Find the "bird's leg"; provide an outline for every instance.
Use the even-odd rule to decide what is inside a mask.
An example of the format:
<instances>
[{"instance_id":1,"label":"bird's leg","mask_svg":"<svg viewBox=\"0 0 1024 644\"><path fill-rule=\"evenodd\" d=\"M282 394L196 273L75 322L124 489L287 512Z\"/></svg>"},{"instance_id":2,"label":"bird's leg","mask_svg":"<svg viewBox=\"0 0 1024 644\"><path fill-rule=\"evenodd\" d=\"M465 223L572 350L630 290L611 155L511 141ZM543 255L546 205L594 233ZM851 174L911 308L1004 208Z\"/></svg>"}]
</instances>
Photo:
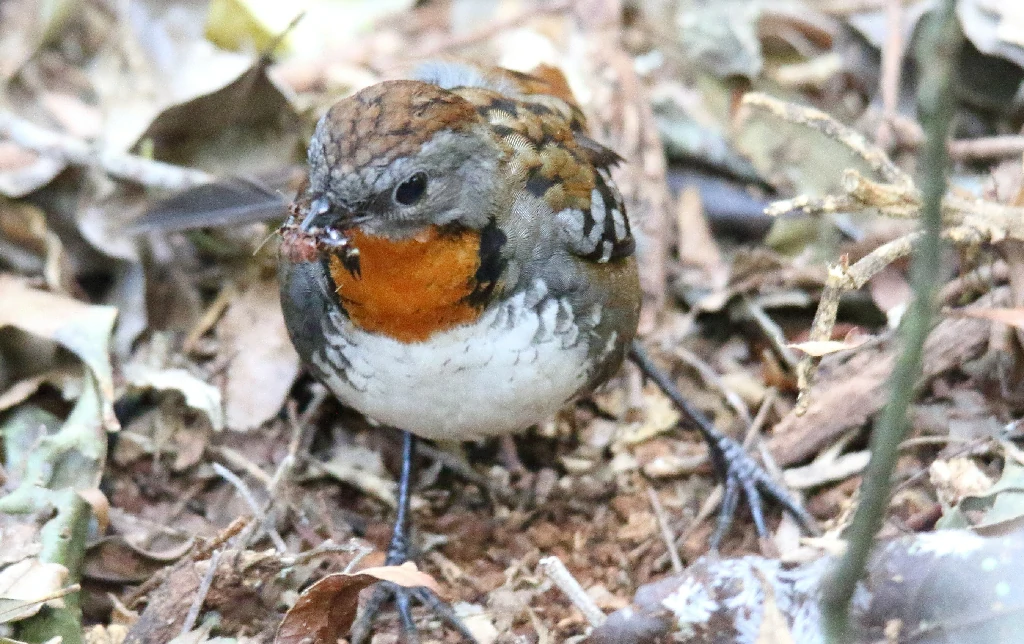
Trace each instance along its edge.
<instances>
[{"instance_id":1,"label":"bird's leg","mask_svg":"<svg viewBox=\"0 0 1024 644\"><path fill-rule=\"evenodd\" d=\"M818 533L813 519L792 497L784 487L773 480L765 470L746 452L741 444L718 430L702 412L685 399L669 376L656 365L639 342L634 339L630 351L630 358L672 401L684 415L694 423L708 445L714 470L725 490L716 529L710 540L710 548L715 551L731 523L741 494L746 497L759 537L768 537L763 511L763 499L767 498L776 502L797 521L804 530L812 534Z\"/></svg>"},{"instance_id":2,"label":"bird's leg","mask_svg":"<svg viewBox=\"0 0 1024 644\"><path fill-rule=\"evenodd\" d=\"M350 640L352 644L362 644L369 640L372 624L386 601L393 598L402 623L403 641L409 644L419 643L418 633L412 618L411 608L413 598L432 611L467 640L476 643L475 639L449 605L426 587L407 588L388 582L380 582L376 586L359 617L352 626ZM404 430L401 472L398 494L397 514L385 561L385 565L399 565L411 559L411 517L410 500L416 444L416 437Z\"/></svg>"}]
</instances>

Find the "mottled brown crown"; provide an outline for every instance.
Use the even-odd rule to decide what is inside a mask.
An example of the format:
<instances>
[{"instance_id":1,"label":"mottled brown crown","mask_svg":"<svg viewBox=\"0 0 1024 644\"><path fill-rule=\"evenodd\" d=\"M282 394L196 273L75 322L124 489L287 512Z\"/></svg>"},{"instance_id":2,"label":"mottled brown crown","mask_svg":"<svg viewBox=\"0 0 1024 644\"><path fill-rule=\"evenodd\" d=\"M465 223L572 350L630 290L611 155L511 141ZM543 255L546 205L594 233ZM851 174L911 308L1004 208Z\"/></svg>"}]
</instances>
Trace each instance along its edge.
<instances>
[{"instance_id":1,"label":"mottled brown crown","mask_svg":"<svg viewBox=\"0 0 1024 644\"><path fill-rule=\"evenodd\" d=\"M441 130L459 131L481 121L473 105L460 96L431 84L415 81L399 80L385 82L366 88L333 106L328 112L317 135L328 164L346 172L369 165L384 166L396 159L413 154Z\"/></svg>"}]
</instances>

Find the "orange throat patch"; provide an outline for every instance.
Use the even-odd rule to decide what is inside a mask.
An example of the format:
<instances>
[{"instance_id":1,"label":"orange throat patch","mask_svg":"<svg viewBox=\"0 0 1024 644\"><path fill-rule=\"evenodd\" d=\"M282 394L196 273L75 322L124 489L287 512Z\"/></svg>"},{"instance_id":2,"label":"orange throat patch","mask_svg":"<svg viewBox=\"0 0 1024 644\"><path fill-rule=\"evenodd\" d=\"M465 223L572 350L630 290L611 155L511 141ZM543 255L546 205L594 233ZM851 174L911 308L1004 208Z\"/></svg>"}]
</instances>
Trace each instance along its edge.
<instances>
[{"instance_id":1,"label":"orange throat patch","mask_svg":"<svg viewBox=\"0 0 1024 644\"><path fill-rule=\"evenodd\" d=\"M412 238L397 240L367 235L357 229L349 235L352 244L359 252L359 270L356 277L347 270L338 256L331 255L329 259L330 274L341 302L354 325L368 332L383 334L404 343L424 341L434 334L478 319L482 308L468 303L468 297L474 291L476 271L479 265L480 233L470 230L453 233L442 232L435 226L431 226Z\"/></svg>"}]
</instances>

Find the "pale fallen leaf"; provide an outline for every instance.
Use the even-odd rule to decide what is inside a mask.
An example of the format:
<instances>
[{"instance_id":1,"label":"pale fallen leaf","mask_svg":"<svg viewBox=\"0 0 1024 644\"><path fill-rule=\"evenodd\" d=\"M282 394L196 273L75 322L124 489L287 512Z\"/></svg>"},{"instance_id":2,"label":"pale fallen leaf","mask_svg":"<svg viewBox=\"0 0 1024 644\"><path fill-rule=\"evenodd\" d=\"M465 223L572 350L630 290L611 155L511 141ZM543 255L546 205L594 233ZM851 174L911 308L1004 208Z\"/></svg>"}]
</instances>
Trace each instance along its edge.
<instances>
[{"instance_id":1,"label":"pale fallen leaf","mask_svg":"<svg viewBox=\"0 0 1024 644\"><path fill-rule=\"evenodd\" d=\"M787 620L781 611L776 599L775 589L772 580L760 569L754 567L754 573L761 582L761 587L764 593L764 599L762 605L762 617L758 634L755 644L796 644Z\"/></svg>"},{"instance_id":2,"label":"pale fallen leaf","mask_svg":"<svg viewBox=\"0 0 1024 644\"><path fill-rule=\"evenodd\" d=\"M452 607L458 617L462 619L463 623L479 644L493 644L499 638L499 632L489 614L479 604L470 604L463 602L459 602Z\"/></svg>"},{"instance_id":3,"label":"pale fallen leaf","mask_svg":"<svg viewBox=\"0 0 1024 644\"><path fill-rule=\"evenodd\" d=\"M348 633L355 618L359 592L365 588L379 581L387 581L406 587L425 587L439 593L439 587L431 576L419 571L414 563L406 562L399 566L388 566L369 568L353 574L339 573L328 575L305 590L282 620L275 638L275 644L335 644L337 640Z\"/></svg>"},{"instance_id":4,"label":"pale fallen leaf","mask_svg":"<svg viewBox=\"0 0 1024 644\"><path fill-rule=\"evenodd\" d=\"M810 341L788 344L787 346L791 348L796 349L812 357L821 357L829 354L853 349L859 347L867 341L867 337L851 341L836 341L832 340L818 341Z\"/></svg>"},{"instance_id":5,"label":"pale fallen leaf","mask_svg":"<svg viewBox=\"0 0 1024 644\"><path fill-rule=\"evenodd\" d=\"M644 417L640 422L627 424L621 432L616 443L627 446L642 443L664 432L672 430L677 424L680 418L679 412L671 400L656 388L650 386L644 388Z\"/></svg>"},{"instance_id":6,"label":"pale fallen leaf","mask_svg":"<svg viewBox=\"0 0 1024 644\"><path fill-rule=\"evenodd\" d=\"M806 466L790 468L784 471L784 482L788 488L796 490L804 490L835 482L844 480L862 472L866 467L870 459L870 451L863 450L824 460L816 460Z\"/></svg>"},{"instance_id":7,"label":"pale fallen leaf","mask_svg":"<svg viewBox=\"0 0 1024 644\"><path fill-rule=\"evenodd\" d=\"M94 375L100 400L103 425L109 432L118 429L119 425L113 410L114 390L110 357L110 342L117 311L114 307L87 304L68 297L31 288L26 281L9 275L0 275L0 302L5 303L0 309L0 327L13 326L31 334L52 340L66 347L86 364Z\"/></svg>"},{"instance_id":8,"label":"pale fallen leaf","mask_svg":"<svg viewBox=\"0 0 1024 644\"><path fill-rule=\"evenodd\" d=\"M83 633L85 644L122 644L126 638L128 627L123 624L115 624L105 625L97 624L89 628Z\"/></svg>"},{"instance_id":9,"label":"pale fallen leaf","mask_svg":"<svg viewBox=\"0 0 1024 644\"><path fill-rule=\"evenodd\" d=\"M47 184L68 165L63 161L38 155L9 141L0 141L0 194L13 198L18 198L26 195Z\"/></svg>"},{"instance_id":10,"label":"pale fallen leaf","mask_svg":"<svg viewBox=\"0 0 1024 644\"><path fill-rule=\"evenodd\" d=\"M141 364L132 364L125 367L124 374L127 381L132 385L139 388L150 388L162 391L177 391L183 395L186 405L206 415L215 430L222 430L225 424L220 390L183 369L176 368L168 369L160 369Z\"/></svg>"},{"instance_id":11,"label":"pale fallen leaf","mask_svg":"<svg viewBox=\"0 0 1024 644\"><path fill-rule=\"evenodd\" d=\"M47 601L61 602L58 592L64 587L68 574L67 568L57 563L45 563L35 558L20 561L0 570L0 624L21 620L35 615Z\"/></svg>"},{"instance_id":12,"label":"pale fallen leaf","mask_svg":"<svg viewBox=\"0 0 1024 644\"><path fill-rule=\"evenodd\" d=\"M217 332L221 354L228 364L225 374L224 397L226 426L234 430L245 430L257 427L278 414L299 371L299 358L289 338L280 308L280 299L277 282L268 280L253 284L232 302L219 324Z\"/></svg>"}]
</instances>

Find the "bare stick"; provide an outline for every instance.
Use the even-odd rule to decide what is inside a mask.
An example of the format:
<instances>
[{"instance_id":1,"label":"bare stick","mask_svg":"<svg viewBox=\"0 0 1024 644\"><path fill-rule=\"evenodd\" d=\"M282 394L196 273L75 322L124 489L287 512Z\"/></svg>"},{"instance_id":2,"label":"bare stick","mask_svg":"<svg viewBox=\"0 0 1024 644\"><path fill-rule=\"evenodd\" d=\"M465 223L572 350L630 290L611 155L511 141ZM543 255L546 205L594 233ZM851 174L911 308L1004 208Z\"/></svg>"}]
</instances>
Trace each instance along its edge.
<instances>
[{"instance_id":1,"label":"bare stick","mask_svg":"<svg viewBox=\"0 0 1024 644\"><path fill-rule=\"evenodd\" d=\"M126 153L102 150L82 139L49 130L6 111L0 111L0 138L5 138L44 157L60 160L72 165L99 167L112 176L133 181L146 186L160 188L171 191L178 191L198 185L212 182L215 177L202 171L178 166Z\"/></svg>"},{"instance_id":2,"label":"bare stick","mask_svg":"<svg viewBox=\"0 0 1024 644\"><path fill-rule=\"evenodd\" d=\"M65 597L73 593L78 593L81 589L81 585L76 583L66 587L61 588L57 590L23 603L16 600L8 600L13 602L9 607L0 608L0 623L5 623L11 616L16 614L28 606L44 603Z\"/></svg>"},{"instance_id":3,"label":"bare stick","mask_svg":"<svg viewBox=\"0 0 1024 644\"><path fill-rule=\"evenodd\" d=\"M208 563L209 567L203 577L180 631L179 636L183 635L191 631L194 627L200 614L204 601L210 590L216 571L222 551L218 550L211 555Z\"/></svg>"},{"instance_id":4,"label":"bare stick","mask_svg":"<svg viewBox=\"0 0 1024 644\"><path fill-rule=\"evenodd\" d=\"M287 551L287 546L283 539L270 522L266 514L262 510L246 484L229 469L218 463L213 463L212 466L215 472L230 483L235 488L250 507L261 526L265 530L278 551L283 553Z\"/></svg>"},{"instance_id":5,"label":"bare stick","mask_svg":"<svg viewBox=\"0 0 1024 644\"><path fill-rule=\"evenodd\" d=\"M893 141L894 130L893 123L897 114L897 106L903 55L902 4L901 0L886 0L886 39L882 52L882 70L880 84L880 92L883 104L882 119L876 134L876 142L883 148L888 148Z\"/></svg>"},{"instance_id":6,"label":"bare stick","mask_svg":"<svg viewBox=\"0 0 1024 644\"><path fill-rule=\"evenodd\" d=\"M442 53L464 48L489 39L496 35L507 31L540 16L556 14L565 12L572 8L572 2L560 1L533 6L508 18L500 19L484 25L468 33L425 48L415 54L416 58L423 59L438 55Z\"/></svg>"},{"instance_id":7,"label":"bare stick","mask_svg":"<svg viewBox=\"0 0 1024 644\"><path fill-rule=\"evenodd\" d=\"M805 125L822 133L830 138L840 141L864 160L887 181L898 184L911 185L911 179L905 172L896 166L882 150L870 142L860 133L838 122L822 111L812 108L785 102L760 93L747 93L742 100L742 105L767 111L789 122Z\"/></svg>"},{"instance_id":8,"label":"bare stick","mask_svg":"<svg viewBox=\"0 0 1024 644\"><path fill-rule=\"evenodd\" d=\"M949 143L949 154L954 160L966 161L980 159L989 159L1019 156L1024 153L1024 135L1009 135L1007 136L983 137L972 139L954 140Z\"/></svg>"},{"instance_id":9,"label":"bare stick","mask_svg":"<svg viewBox=\"0 0 1024 644\"><path fill-rule=\"evenodd\" d=\"M584 616L593 627L599 626L605 621L606 616L568 570L560 559L555 556L549 556L541 559L538 563L543 572L566 596L570 601Z\"/></svg>"},{"instance_id":10,"label":"bare stick","mask_svg":"<svg viewBox=\"0 0 1024 644\"><path fill-rule=\"evenodd\" d=\"M678 549L675 541L675 537L669 524L667 516L661 503L656 491L652 488L648 487L647 492L659 526L674 572L678 573L682 573L684 569Z\"/></svg>"},{"instance_id":11,"label":"bare stick","mask_svg":"<svg viewBox=\"0 0 1024 644\"><path fill-rule=\"evenodd\" d=\"M826 341L830 339L835 325L841 294L847 290L861 288L869 279L894 261L910 254L916 241L921 238L922 233L915 232L882 245L851 266L847 265L844 261L830 268L809 335L809 340L813 342ZM806 410L809 400L806 395L813 380L814 368L817 360L811 356L805 356L799 363L797 370L799 394L797 413L801 413Z\"/></svg>"}]
</instances>

